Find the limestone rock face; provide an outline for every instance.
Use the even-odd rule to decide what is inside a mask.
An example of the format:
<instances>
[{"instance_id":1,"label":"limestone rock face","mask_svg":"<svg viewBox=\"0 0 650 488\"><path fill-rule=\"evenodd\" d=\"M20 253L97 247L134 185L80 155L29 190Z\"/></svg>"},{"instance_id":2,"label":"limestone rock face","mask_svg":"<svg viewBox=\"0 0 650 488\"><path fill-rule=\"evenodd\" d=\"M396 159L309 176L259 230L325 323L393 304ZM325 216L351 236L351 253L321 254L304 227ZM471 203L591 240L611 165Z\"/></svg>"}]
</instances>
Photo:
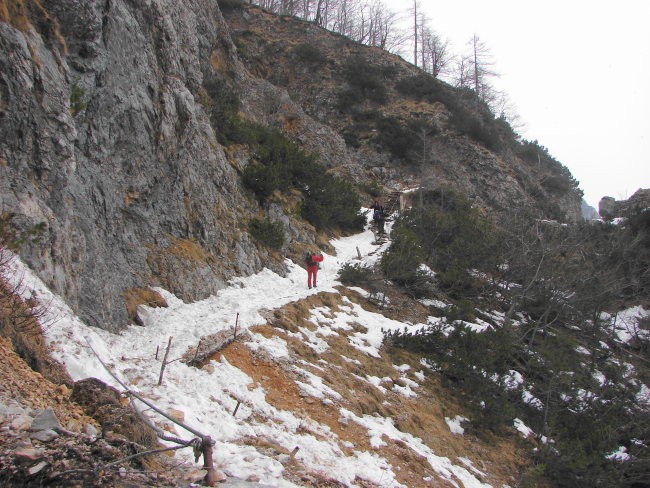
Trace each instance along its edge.
<instances>
[{"instance_id":1,"label":"limestone rock face","mask_svg":"<svg viewBox=\"0 0 650 488\"><path fill-rule=\"evenodd\" d=\"M615 216L616 212L616 201L613 197L605 196L599 202L599 208L598 210L601 217L606 218L610 218Z\"/></svg>"},{"instance_id":2,"label":"limestone rock face","mask_svg":"<svg viewBox=\"0 0 650 488\"><path fill-rule=\"evenodd\" d=\"M116 331L127 323L124 296L127 290L160 284L185 300L200 299L218 290L233 274L250 274L263 268L265 256L245 233L234 231L255 203L243 193L238 175L216 142L205 108L198 102L200 85L216 66L241 72L216 1L200 0L153 0L143 4L124 1L96 2L77 0L51 0L43 2L45 20L32 18L27 28L0 22L0 180L1 211L13 215L13 223L25 231L34 230L35 239L23 245L20 255L52 289L64 296L88 323Z\"/></svg>"},{"instance_id":3,"label":"limestone rock face","mask_svg":"<svg viewBox=\"0 0 650 488\"><path fill-rule=\"evenodd\" d=\"M395 83L417 74L417 69L396 56L360 45L308 23L269 14L244 3L225 20L216 0L150 0L146 2L71 0L41 0L39 7L0 23L0 213L27 236L19 254L49 287L66 299L85 322L116 332L128 323L127 305L148 286L160 286L189 302L217 292L233 276L249 275L266 267L283 272L283 259L253 241L248 232L247 221L263 213L284 225L287 240L282 252L290 257L297 247L316 243L313 229L293 217L294 212L275 202L262 208L242 186L240 174L252 157L244 147L222 147L210 122L206 83L218 78L235 86L242 116L281 131L307 151L317 153L321 164L358 183L378 182L390 189L427 185L451 185L462 189L487 212L507 215L515 206L546 207L541 213L580 219L579 195L557 184L552 168L539 172L539 158L525 164L509 145L497 154L449 125L450 112L442 104L402 99ZM364 116L390 116L431 120L440 131L429 141L426 164L405 163L388 151ZM345 65L363 50L389 82L389 104L342 116L339 100L345 85ZM311 42L326 51L328 60L316 65L287 47Z\"/></svg>"},{"instance_id":4,"label":"limestone rock face","mask_svg":"<svg viewBox=\"0 0 650 488\"><path fill-rule=\"evenodd\" d=\"M639 211L650 208L650 189L638 189L629 199L617 201L613 197L607 196L603 197L599 202L599 213L602 218L608 219L625 216L631 212Z\"/></svg>"}]
</instances>

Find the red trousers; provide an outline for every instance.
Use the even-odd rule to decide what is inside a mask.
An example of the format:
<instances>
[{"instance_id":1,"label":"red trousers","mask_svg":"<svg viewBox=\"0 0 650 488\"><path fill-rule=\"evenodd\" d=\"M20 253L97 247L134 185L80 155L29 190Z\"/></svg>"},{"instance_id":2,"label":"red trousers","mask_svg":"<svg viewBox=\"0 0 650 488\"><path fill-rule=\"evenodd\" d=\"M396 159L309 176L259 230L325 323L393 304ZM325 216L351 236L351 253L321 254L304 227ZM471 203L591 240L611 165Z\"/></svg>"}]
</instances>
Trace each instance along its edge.
<instances>
[{"instance_id":1,"label":"red trousers","mask_svg":"<svg viewBox=\"0 0 650 488\"><path fill-rule=\"evenodd\" d=\"M315 266L309 266L307 267L308 277L308 287L311 287L313 282L313 286L316 286L316 282L318 269L318 265L313 265Z\"/></svg>"}]
</instances>

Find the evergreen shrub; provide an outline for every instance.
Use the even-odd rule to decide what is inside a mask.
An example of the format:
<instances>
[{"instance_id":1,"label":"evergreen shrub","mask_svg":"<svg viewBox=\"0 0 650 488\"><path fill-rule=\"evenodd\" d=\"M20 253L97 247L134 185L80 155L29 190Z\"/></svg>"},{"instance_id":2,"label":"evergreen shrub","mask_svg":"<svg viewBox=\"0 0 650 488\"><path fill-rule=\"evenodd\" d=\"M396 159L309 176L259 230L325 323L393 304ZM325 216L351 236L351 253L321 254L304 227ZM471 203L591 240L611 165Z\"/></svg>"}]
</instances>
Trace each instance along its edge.
<instances>
[{"instance_id":1,"label":"evergreen shrub","mask_svg":"<svg viewBox=\"0 0 650 488\"><path fill-rule=\"evenodd\" d=\"M476 294L477 281L468 271L472 269L490 271L496 266L498 258L497 247L500 239L494 225L484 218L480 214L462 194L451 189L438 189L434 190L424 190L419 194L414 195L412 208L401 215L394 225L391 245L384 257L386 261L384 268L388 278L402 284L413 283L418 266L424 262L438 273L439 286L456 298L461 299ZM405 274L411 278L405 280Z\"/></svg>"},{"instance_id":2,"label":"evergreen shrub","mask_svg":"<svg viewBox=\"0 0 650 488\"><path fill-rule=\"evenodd\" d=\"M423 130L428 139L438 132L435 126L420 120L414 119L409 120L405 126L397 117L381 117L377 122L377 128L378 134L375 139L379 144L386 148L397 158L408 159L412 161L417 161L420 155L423 142L422 137Z\"/></svg>"},{"instance_id":3,"label":"evergreen shrub","mask_svg":"<svg viewBox=\"0 0 650 488\"><path fill-rule=\"evenodd\" d=\"M262 220L254 218L249 221L249 232L255 239L268 247L276 250L280 250L284 244L285 238L284 228L281 222L277 221L273 222L268 218Z\"/></svg>"},{"instance_id":4,"label":"evergreen shrub","mask_svg":"<svg viewBox=\"0 0 650 488\"><path fill-rule=\"evenodd\" d=\"M338 272L338 277L341 282L342 283L349 286L359 286L368 283L372 273L372 269L359 263L352 264L347 262Z\"/></svg>"},{"instance_id":5,"label":"evergreen shrub","mask_svg":"<svg viewBox=\"0 0 650 488\"><path fill-rule=\"evenodd\" d=\"M361 56L355 56L350 58L344 68L344 75L349 87L340 93L337 106L341 111L348 112L356 105L366 100L382 105L388 101L388 92L386 86L385 77L391 74L390 69L375 66L371 64Z\"/></svg>"},{"instance_id":6,"label":"evergreen shrub","mask_svg":"<svg viewBox=\"0 0 650 488\"><path fill-rule=\"evenodd\" d=\"M211 121L221 144L243 144L248 146L252 151L256 160L247 166L242 175L244 184L255 192L257 198L262 201L267 199L276 191L286 192L297 188L305 196L300 210L303 217L319 229L338 228L345 230L362 230L366 218L359 214L360 202L358 194L349 182L327 172L326 168L316 161L316 155L307 153L280 132L241 118L238 113L239 100L236 94L223 80L215 79L206 83L204 87L211 100Z\"/></svg>"},{"instance_id":7,"label":"evergreen shrub","mask_svg":"<svg viewBox=\"0 0 650 488\"><path fill-rule=\"evenodd\" d=\"M310 63L317 65L321 65L325 63L327 59L326 55L322 53L320 49L316 46L312 44L306 42L302 42L294 47L292 51L295 56L305 62Z\"/></svg>"},{"instance_id":8,"label":"evergreen shrub","mask_svg":"<svg viewBox=\"0 0 650 488\"><path fill-rule=\"evenodd\" d=\"M86 108L86 104L83 100L85 93L82 88L75 84L72 86L69 103L70 103L70 112L73 117L79 113Z\"/></svg>"},{"instance_id":9,"label":"evergreen shrub","mask_svg":"<svg viewBox=\"0 0 650 488\"><path fill-rule=\"evenodd\" d=\"M239 9L242 9L244 4L244 0L217 0L219 7L222 11L227 11Z\"/></svg>"},{"instance_id":10,"label":"evergreen shrub","mask_svg":"<svg viewBox=\"0 0 650 488\"><path fill-rule=\"evenodd\" d=\"M470 322L475 320L476 316L473 303L469 300L460 300L451 307L447 309L445 316L450 323L459 320Z\"/></svg>"}]
</instances>

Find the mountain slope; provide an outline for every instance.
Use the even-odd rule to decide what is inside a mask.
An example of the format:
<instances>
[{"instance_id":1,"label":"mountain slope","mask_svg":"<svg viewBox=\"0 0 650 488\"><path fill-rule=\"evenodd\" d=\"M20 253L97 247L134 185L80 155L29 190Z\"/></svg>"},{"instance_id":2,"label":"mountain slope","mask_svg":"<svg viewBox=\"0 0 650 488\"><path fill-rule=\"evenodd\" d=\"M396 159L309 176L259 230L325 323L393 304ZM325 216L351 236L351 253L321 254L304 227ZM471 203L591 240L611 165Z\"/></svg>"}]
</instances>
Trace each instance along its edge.
<instances>
[{"instance_id":1,"label":"mountain slope","mask_svg":"<svg viewBox=\"0 0 650 488\"><path fill-rule=\"evenodd\" d=\"M250 72L284 89L315 120L332 128L346 140L347 154L337 151L302 132L300 124L294 124L289 116L283 115L280 101L266 100L265 106L255 105L251 115L255 117L275 111L267 116L266 122L279 126L311 149L317 150L327 164L344 167L344 171L379 179L385 185L398 187L410 181L437 186L450 185L461 189L498 219L512 207L535 207L543 216L576 221L580 218L580 195L567 169L549 155L545 148L534 143L521 143L505 121L494 117L483 104L477 103L471 92L456 89L430 77L402 59L379 49L367 47L298 19L271 14L259 8L244 4L223 10L240 57Z\"/></svg>"},{"instance_id":2,"label":"mountain slope","mask_svg":"<svg viewBox=\"0 0 650 488\"><path fill-rule=\"evenodd\" d=\"M49 0L41 2L1 2L0 17L0 112L0 193L4 223L31 237L21 242L20 255L52 289L61 294L88 323L118 331L134 318L128 315L127 303L142 302L148 286L162 286L188 301L203 298L223 287L230 277L254 273L266 267L282 271L284 258L253 239L248 226L250 219L269 216L282 223L287 238L282 253L295 255L317 240L315 232L279 201L259 203L242 184L241 172L257 157L250 147L219 143L221 135L212 122L206 86L216 80L232 86L241 102L241 116L281 131L306 150L318 152L318 160L362 188L452 184L467 193L497 219L514 206L540 208L545 217L579 219L579 197L565 169L538 145L519 145L509 128L460 92L420 77L417 70L397 57L365 47L299 20L275 16L245 5L227 12L228 24L215 1L195 0L184 2L157 0L141 6L120 0L103 4L85 1ZM420 162L411 150L418 147L418 128L423 129L432 151Z\"/></svg>"},{"instance_id":3,"label":"mountain slope","mask_svg":"<svg viewBox=\"0 0 650 488\"><path fill-rule=\"evenodd\" d=\"M517 432L503 438L474 436L460 399L449 399L431 370L409 354L391 355L381 348L382 330L419 329L424 323L414 325L387 318L359 292L340 286L334 277L341 264L357 257L357 247L367 263L378 258L371 231L334 242L337 256L326 256L319 281L320 291L306 289L304 269L291 265L285 278L268 271L237 281L208 300L188 305L162 290L169 307L156 309L140 308L144 327L130 327L118 336L83 325L59 299L52 296L28 271L15 268L13 280L25 275L25 285L51 304L49 312L59 320L47 333L55 357L64 362L75 381L92 375L114 383L88 347L86 336L96 352L123 381L163 409L181 416L188 424L214 438L216 467L227 475L277 486L456 486L473 487L502 486L525 470L526 459L517 453ZM236 321L240 338L216 353L199 368L178 361L168 364L162 385L158 385L160 361L153 360L157 345L163 346L173 334L172 358L192 352L206 335L233 328ZM414 302L407 306L419 313L411 316L426 321L426 309ZM153 417L159 426L185 436L164 419ZM398 306L397 296L388 307ZM182 458L189 461L189 451Z\"/></svg>"}]
</instances>

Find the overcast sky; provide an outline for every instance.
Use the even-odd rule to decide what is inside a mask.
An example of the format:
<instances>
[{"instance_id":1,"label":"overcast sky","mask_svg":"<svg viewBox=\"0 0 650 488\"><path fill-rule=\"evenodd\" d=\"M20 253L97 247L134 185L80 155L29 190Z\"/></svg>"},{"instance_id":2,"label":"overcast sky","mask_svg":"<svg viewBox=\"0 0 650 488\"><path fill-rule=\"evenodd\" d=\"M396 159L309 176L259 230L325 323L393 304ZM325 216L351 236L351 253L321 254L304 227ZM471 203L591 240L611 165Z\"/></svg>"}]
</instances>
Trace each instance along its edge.
<instances>
[{"instance_id":1,"label":"overcast sky","mask_svg":"<svg viewBox=\"0 0 650 488\"><path fill-rule=\"evenodd\" d=\"M570 169L584 191L586 202L596 208L601 197L608 195L620 199L630 197L638 188L650 188L650 0L620 0L616 2L600 0L420 0L421 7L429 19L429 26L450 43L453 53L459 54L467 49L467 42L475 32L492 52L496 70L502 75L493 83L508 94L525 126L519 131L527 140L537 140L559 161ZM412 4L412 0L383 0L392 10L407 11Z\"/></svg>"}]
</instances>

